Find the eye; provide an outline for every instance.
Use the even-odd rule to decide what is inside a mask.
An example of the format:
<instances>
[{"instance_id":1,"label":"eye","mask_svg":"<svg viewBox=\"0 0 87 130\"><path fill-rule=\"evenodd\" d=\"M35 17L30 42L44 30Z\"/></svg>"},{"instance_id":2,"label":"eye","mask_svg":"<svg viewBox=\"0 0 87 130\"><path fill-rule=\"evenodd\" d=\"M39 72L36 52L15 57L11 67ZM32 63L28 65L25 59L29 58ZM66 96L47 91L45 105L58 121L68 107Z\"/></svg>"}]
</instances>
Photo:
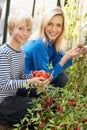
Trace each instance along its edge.
<instances>
[{"instance_id":1,"label":"eye","mask_svg":"<svg viewBox=\"0 0 87 130\"><path fill-rule=\"evenodd\" d=\"M62 27L62 25L60 24L55 25L58 27Z\"/></svg>"},{"instance_id":2,"label":"eye","mask_svg":"<svg viewBox=\"0 0 87 130\"><path fill-rule=\"evenodd\" d=\"M24 30L24 28L22 27L17 28L20 30Z\"/></svg>"},{"instance_id":3,"label":"eye","mask_svg":"<svg viewBox=\"0 0 87 130\"><path fill-rule=\"evenodd\" d=\"M52 23L50 22L49 21L48 26L52 26Z\"/></svg>"},{"instance_id":4,"label":"eye","mask_svg":"<svg viewBox=\"0 0 87 130\"><path fill-rule=\"evenodd\" d=\"M31 28L30 28L26 30L29 32L31 32Z\"/></svg>"}]
</instances>

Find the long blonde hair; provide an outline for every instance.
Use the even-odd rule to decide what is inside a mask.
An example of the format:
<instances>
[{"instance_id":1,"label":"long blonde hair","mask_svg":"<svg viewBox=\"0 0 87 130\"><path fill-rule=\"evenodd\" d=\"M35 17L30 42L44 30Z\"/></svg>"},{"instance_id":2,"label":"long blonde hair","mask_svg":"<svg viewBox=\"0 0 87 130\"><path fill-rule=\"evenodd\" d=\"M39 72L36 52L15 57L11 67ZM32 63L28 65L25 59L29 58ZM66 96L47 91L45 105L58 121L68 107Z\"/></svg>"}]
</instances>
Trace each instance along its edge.
<instances>
[{"instance_id":1,"label":"long blonde hair","mask_svg":"<svg viewBox=\"0 0 87 130\"><path fill-rule=\"evenodd\" d=\"M50 20L50 19L56 15L58 15L62 16L63 20L63 26L61 34L56 40L55 43L55 48L58 50L60 50L60 45L61 45L65 30L65 20L64 13L60 7L56 6L57 7L54 7L50 9L45 11L41 18L38 28L37 33L36 31L35 35L32 36L33 40L35 38L36 39L40 37L42 37L43 40L46 44L47 42L47 38L45 32L45 28Z\"/></svg>"}]
</instances>

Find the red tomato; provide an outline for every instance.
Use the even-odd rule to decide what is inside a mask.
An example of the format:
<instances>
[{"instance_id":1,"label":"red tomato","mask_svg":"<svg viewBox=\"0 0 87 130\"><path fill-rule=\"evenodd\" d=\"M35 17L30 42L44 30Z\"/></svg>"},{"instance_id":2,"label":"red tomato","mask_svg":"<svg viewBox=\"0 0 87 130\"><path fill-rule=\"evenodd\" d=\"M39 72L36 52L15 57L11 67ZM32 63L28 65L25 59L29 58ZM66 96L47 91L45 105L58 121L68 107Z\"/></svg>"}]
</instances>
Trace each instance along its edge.
<instances>
[{"instance_id":1,"label":"red tomato","mask_svg":"<svg viewBox=\"0 0 87 130\"><path fill-rule=\"evenodd\" d=\"M47 122L45 118L43 118L42 121L43 124L47 124L45 123Z\"/></svg>"},{"instance_id":2,"label":"red tomato","mask_svg":"<svg viewBox=\"0 0 87 130\"><path fill-rule=\"evenodd\" d=\"M51 74L50 76L50 73L48 73L45 71L39 71L37 70L32 73L34 77L40 77L41 76L45 78L50 78Z\"/></svg>"},{"instance_id":3,"label":"red tomato","mask_svg":"<svg viewBox=\"0 0 87 130\"><path fill-rule=\"evenodd\" d=\"M84 122L87 122L87 118L86 119L85 117Z\"/></svg>"},{"instance_id":4,"label":"red tomato","mask_svg":"<svg viewBox=\"0 0 87 130\"><path fill-rule=\"evenodd\" d=\"M80 130L80 129L77 125L76 127L75 125L74 130Z\"/></svg>"},{"instance_id":5,"label":"red tomato","mask_svg":"<svg viewBox=\"0 0 87 130\"><path fill-rule=\"evenodd\" d=\"M51 74L50 76L50 73L46 73L47 78L50 78Z\"/></svg>"},{"instance_id":6,"label":"red tomato","mask_svg":"<svg viewBox=\"0 0 87 130\"><path fill-rule=\"evenodd\" d=\"M42 77L47 78L46 72L44 71L42 71L41 74Z\"/></svg>"},{"instance_id":7,"label":"red tomato","mask_svg":"<svg viewBox=\"0 0 87 130\"><path fill-rule=\"evenodd\" d=\"M53 125L52 130L56 130L56 126L54 126Z\"/></svg>"},{"instance_id":8,"label":"red tomato","mask_svg":"<svg viewBox=\"0 0 87 130\"><path fill-rule=\"evenodd\" d=\"M32 73L34 77L38 72L38 70L34 70L36 71L32 71L34 72Z\"/></svg>"},{"instance_id":9,"label":"red tomato","mask_svg":"<svg viewBox=\"0 0 87 130\"><path fill-rule=\"evenodd\" d=\"M36 70L36 71L33 72L33 76L36 77L40 77L41 75L41 73L40 72Z\"/></svg>"},{"instance_id":10,"label":"red tomato","mask_svg":"<svg viewBox=\"0 0 87 130\"><path fill-rule=\"evenodd\" d=\"M51 74L50 76L50 73L45 72L47 71L42 71L41 73L44 78L50 78Z\"/></svg>"},{"instance_id":11,"label":"red tomato","mask_svg":"<svg viewBox=\"0 0 87 130\"><path fill-rule=\"evenodd\" d=\"M82 44L78 44L78 48L81 48L79 49L83 48L83 45Z\"/></svg>"}]
</instances>

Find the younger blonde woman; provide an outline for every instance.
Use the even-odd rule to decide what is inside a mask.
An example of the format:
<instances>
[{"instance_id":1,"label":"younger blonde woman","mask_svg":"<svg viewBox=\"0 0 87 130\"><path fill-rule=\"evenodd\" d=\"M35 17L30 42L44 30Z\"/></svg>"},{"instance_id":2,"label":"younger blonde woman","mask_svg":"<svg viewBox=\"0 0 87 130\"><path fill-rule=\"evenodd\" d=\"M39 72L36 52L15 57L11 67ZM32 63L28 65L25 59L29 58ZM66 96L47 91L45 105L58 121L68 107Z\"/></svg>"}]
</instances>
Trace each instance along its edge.
<instances>
[{"instance_id":1,"label":"younger blonde woman","mask_svg":"<svg viewBox=\"0 0 87 130\"><path fill-rule=\"evenodd\" d=\"M53 78L51 82L54 86L60 87L64 87L65 86L67 81L67 77L65 73L64 74L65 69L72 65L72 60L71 58L81 54L78 48L75 48L70 50L64 54L63 50L60 48L64 34L65 28L65 20L64 13L60 7L53 7L45 12L42 16L41 21L40 21L38 30L36 30L36 35L32 36L32 40L29 40L22 48L25 52L26 53L25 68L25 73L28 74L32 72L30 71L39 70L44 70L50 73L53 73ZM50 68L49 69L50 63L52 63L52 67Z\"/></svg>"}]
</instances>

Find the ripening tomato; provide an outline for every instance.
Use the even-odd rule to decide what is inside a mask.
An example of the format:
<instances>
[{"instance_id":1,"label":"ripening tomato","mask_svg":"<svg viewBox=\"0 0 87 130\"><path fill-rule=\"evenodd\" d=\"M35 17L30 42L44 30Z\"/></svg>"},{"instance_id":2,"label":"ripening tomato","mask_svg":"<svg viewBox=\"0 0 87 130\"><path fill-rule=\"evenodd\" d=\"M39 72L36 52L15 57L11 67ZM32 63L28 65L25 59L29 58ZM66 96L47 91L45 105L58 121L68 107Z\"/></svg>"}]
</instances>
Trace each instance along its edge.
<instances>
[{"instance_id":1,"label":"ripening tomato","mask_svg":"<svg viewBox=\"0 0 87 130\"><path fill-rule=\"evenodd\" d=\"M56 126L54 126L50 129L52 130L56 130Z\"/></svg>"},{"instance_id":2,"label":"ripening tomato","mask_svg":"<svg viewBox=\"0 0 87 130\"><path fill-rule=\"evenodd\" d=\"M50 95L47 94L46 96L46 100L49 100L50 99Z\"/></svg>"},{"instance_id":3,"label":"ripening tomato","mask_svg":"<svg viewBox=\"0 0 87 130\"><path fill-rule=\"evenodd\" d=\"M76 127L75 125L74 130L80 130L80 129L77 125Z\"/></svg>"},{"instance_id":4,"label":"ripening tomato","mask_svg":"<svg viewBox=\"0 0 87 130\"><path fill-rule=\"evenodd\" d=\"M39 72L35 74L35 77L39 77L42 76L41 73L39 73Z\"/></svg>"},{"instance_id":5,"label":"ripening tomato","mask_svg":"<svg viewBox=\"0 0 87 130\"><path fill-rule=\"evenodd\" d=\"M34 72L32 73L34 77L38 72L38 70L34 70L36 71L32 71Z\"/></svg>"},{"instance_id":6,"label":"ripening tomato","mask_svg":"<svg viewBox=\"0 0 87 130\"><path fill-rule=\"evenodd\" d=\"M43 124L46 124L47 120L46 122L46 118L43 118L42 121Z\"/></svg>"},{"instance_id":7,"label":"ripening tomato","mask_svg":"<svg viewBox=\"0 0 87 130\"><path fill-rule=\"evenodd\" d=\"M40 77L41 76L41 72L36 70L37 71L35 71L32 73L34 77Z\"/></svg>"},{"instance_id":8,"label":"ripening tomato","mask_svg":"<svg viewBox=\"0 0 87 130\"><path fill-rule=\"evenodd\" d=\"M42 71L41 73L42 77L46 78L50 78L51 74L50 76L50 73L45 72L47 71Z\"/></svg>"},{"instance_id":9,"label":"ripening tomato","mask_svg":"<svg viewBox=\"0 0 87 130\"><path fill-rule=\"evenodd\" d=\"M60 127L62 129L66 126L63 124L61 124Z\"/></svg>"},{"instance_id":10,"label":"ripening tomato","mask_svg":"<svg viewBox=\"0 0 87 130\"><path fill-rule=\"evenodd\" d=\"M62 112L62 107L59 105L57 105L57 109L58 109L61 114Z\"/></svg>"},{"instance_id":11,"label":"ripening tomato","mask_svg":"<svg viewBox=\"0 0 87 130\"><path fill-rule=\"evenodd\" d=\"M87 104L85 103L82 105L85 107L87 107Z\"/></svg>"},{"instance_id":12,"label":"ripening tomato","mask_svg":"<svg viewBox=\"0 0 87 130\"><path fill-rule=\"evenodd\" d=\"M53 103L53 101L51 100L48 101L48 106L51 106Z\"/></svg>"},{"instance_id":13,"label":"ripening tomato","mask_svg":"<svg viewBox=\"0 0 87 130\"><path fill-rule=\"evenodd\" d=\"M51 74L50 76L50 73L46 73L47 78L50 78Z\"/></svg>"},{"instance_id":14,"label":"ripening tomato","mask_svg":"<svg viewBox=\"0 0 87 130\"><path fill-rule=\"evenodd\" d=\"M87 118L86 119L85 117L84 122L87 122Z\"/></svg>"},{"instance_id":15,"label":"ripening tomato","mask_svg":"<svg viewBox=\"0 0 87 130\"><path fill-rule=\"evenodd\" d=\"M47 106L45 101L41 101L43 102L41 103L43 108L47 108L45 107Z\"/></svg>"},{"instance_id":16,"label":"ripening tomato","mask_svg":"<svg viewBox=\"0 0 87 130\"><path fill-rule=\"evenodd\" d=\"M51 73L47 73L46 71L39 71L37 70L32 73L34 77L38 77L42 76L44 78L50 78L51 75L49 74Z\"/></svg>"},{"instance_id":17,"label":"ripening tomato","mask_svg":"<svg viewBox=\"0 0 87 130\"><path fill-rule=\"evenodd\" d=\"M42 77L47 78L47 75L45 71L42 71L41 74Z\"/></svg>"},{"instance_id":18,"label":"ripening tomato","mask_svg":"<svg viewBox=\"0 0 87 130\"><path fill-rule=\"evenodd\" d=\"M78 44L78 48L81 48L79 49L83 48L83 45L82 44Z\"/></svg>"}]
</instances>

